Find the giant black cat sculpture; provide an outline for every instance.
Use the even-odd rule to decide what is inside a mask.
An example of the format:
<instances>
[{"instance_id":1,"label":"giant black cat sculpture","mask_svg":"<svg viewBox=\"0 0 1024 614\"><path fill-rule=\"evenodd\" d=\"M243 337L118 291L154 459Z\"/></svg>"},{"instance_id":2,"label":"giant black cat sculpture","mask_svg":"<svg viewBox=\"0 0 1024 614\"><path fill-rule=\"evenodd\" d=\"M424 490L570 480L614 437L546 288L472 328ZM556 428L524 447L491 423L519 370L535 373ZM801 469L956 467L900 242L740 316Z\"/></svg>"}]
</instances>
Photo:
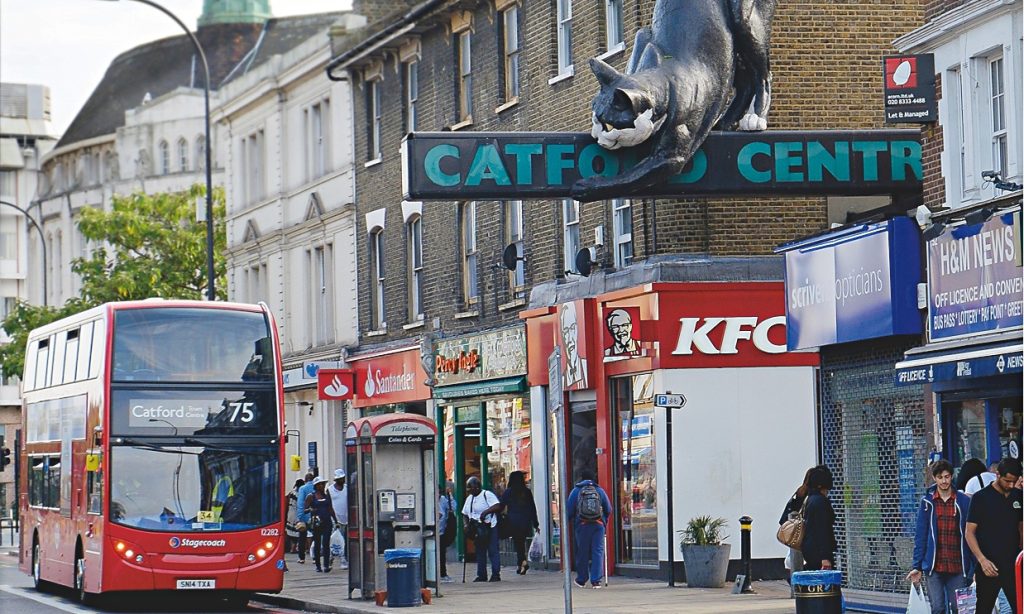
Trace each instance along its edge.
<instances>
[{"instance_id":1,"label":"giant black cat sculpture","mask_svg":"<svg viewBox=\"0 0 1024 614\"><path fill-rule=\"evenodd\" d=\"M572 188L573 197L583 202L628 195L658 184L679 173L697 151L713 128L751 130L765 130L770 97L770 27L776 0L656 0L651 27L639 30L625 74L596 58L589 61L601 87L592 104L592 134L599 144L609 150L649 143L650 152L642 161L621 175L611 177L595 176L577 181Z\"/></svg>"}]
</instances>

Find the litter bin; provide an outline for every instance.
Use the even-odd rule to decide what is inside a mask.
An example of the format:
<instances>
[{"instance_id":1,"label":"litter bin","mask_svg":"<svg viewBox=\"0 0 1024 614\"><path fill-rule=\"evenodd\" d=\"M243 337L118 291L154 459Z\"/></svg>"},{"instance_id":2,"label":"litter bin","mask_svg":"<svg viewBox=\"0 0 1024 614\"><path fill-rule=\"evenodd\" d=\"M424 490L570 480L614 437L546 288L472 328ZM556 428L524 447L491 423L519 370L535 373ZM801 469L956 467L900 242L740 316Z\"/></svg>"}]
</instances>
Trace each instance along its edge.
<instances>
[{"instance_id":1,"label":"litter bin","mask_svg":"<svg viewBox=\"0 0 1024 614\"><path fill-rule=\"evenodd\" d=\"M791 577L795 597L797 614L841 614L844 610L841 590L842 572L834 570L823 570L821 571L812 571L794 572Z\"/></svg>"},{"instance_id":2,"label":"litter bin","mask_svg":"<svg viewBox=\"0 0 1024 614\"><path fill-rule=\"evenodd\" d=\"M387 549L384 553L387 587L387 606L392 607L404 607L417 606L421 604L422 598L420 590L422 585L421 558L421 549Z\"/></svg>"}]
</instances>

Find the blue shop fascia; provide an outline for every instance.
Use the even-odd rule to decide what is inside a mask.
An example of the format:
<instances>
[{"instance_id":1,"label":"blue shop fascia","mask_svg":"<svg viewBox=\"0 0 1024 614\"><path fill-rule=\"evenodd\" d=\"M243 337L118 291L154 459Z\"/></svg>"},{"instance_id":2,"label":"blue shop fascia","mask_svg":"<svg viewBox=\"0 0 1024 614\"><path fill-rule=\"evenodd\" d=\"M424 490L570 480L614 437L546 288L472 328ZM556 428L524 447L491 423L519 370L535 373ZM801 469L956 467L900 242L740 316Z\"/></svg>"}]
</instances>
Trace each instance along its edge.
<instances>
[{"instance_id":1,"label":"blue shop fascia","mask_svg":"<svg viewBox=\"0 0 1024 614\"><path fill-rule=\"evenodd\" d=\"M924 383L925 393L935 398L937 429L935 445L938 454L958 467L967 459L977 458L989 465L1005 457L1021 458L1022 397L1022 374L1024 367L1022 352L1022 317L1024 282L1022 275L1021 191L973 207L933 216L925 249L927 269L927 344L907 352L896 366L896 385L905 387Z\"/></svg>"},{"instance_id":2,"label":"blue shop fascia","mask_svg":"<svg viewBox=\"0 0 1024 614\"><path fill-rule=\"evenodd\" d=\"M933 408L927 403L924 382L897 387L894 368L907 352L923 344L923 314L917 298L924 279L920 229L912 219L902 216L878 221L854 223L780 246L776 251L785 255L787 342L789 351L818 350L821 360L818 376L818 458L833 471L835 486L830 495L837 517L835 528L838 566L844 573L844 596L849 606L871 611L894 611L907 603L903 584L891 580L908 568L912 557L916 504L925 486L924 468L934 444ZM795 490L806 468L791 468Z\"/></svg>"}]
</instances>

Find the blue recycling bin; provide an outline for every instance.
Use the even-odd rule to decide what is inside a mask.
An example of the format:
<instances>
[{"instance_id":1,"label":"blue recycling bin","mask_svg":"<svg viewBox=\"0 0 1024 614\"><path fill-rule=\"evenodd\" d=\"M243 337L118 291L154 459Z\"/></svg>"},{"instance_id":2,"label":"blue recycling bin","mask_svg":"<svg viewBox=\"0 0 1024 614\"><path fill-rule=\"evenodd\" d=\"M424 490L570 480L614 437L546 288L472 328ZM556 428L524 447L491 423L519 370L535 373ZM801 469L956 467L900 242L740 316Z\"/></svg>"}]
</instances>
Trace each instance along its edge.
<instances>
[{"instance_id":1,"label":"blue recycling bin","mask_svg":"<svg viewBox=\"0 0 1024 614\"><path fill-rule=\"evenodd\" d=\"M840 614L845 611L841 590L842 572L835 570L793 572L791 579L794 592L797 614Z\"/></svg>"},{"instance_id":2,"label":"blue recycling bin","mask_svg":"<svg viewBox=\"0 0 1024 614\"><path fill-rule=\"evenodd\" d=\"M414 547L409 549L387 549L384 553L387 587L387 606L392 607L409 607L421 605L422 599L420 590L422 585L421 556L422 550Z\"/></svg>"}]
</instances>

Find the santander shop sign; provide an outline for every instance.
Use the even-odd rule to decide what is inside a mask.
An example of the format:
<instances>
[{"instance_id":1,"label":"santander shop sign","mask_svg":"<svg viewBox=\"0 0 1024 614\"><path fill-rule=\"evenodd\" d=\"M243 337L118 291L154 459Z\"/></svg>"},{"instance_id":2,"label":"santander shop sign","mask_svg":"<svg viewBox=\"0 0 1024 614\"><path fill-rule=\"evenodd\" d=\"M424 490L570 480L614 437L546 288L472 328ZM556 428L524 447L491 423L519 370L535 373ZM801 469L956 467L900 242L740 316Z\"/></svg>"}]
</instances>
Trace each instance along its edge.
<instances>
[{"instance_id":1,"label":"santander shop sign","mask_svg":"<svg viewBox=\"0 0 1024 614\"><path fill-rule=\"evenodd\" d=\"M386 404L408 402L428 399L431 395L430 389L425 385L426 375L421 366L419 348L409 349L365 358L357 357L348 360L356 373L356 396L352 403L356 407L367 407Z\"/></svg>"}]
</instances>

